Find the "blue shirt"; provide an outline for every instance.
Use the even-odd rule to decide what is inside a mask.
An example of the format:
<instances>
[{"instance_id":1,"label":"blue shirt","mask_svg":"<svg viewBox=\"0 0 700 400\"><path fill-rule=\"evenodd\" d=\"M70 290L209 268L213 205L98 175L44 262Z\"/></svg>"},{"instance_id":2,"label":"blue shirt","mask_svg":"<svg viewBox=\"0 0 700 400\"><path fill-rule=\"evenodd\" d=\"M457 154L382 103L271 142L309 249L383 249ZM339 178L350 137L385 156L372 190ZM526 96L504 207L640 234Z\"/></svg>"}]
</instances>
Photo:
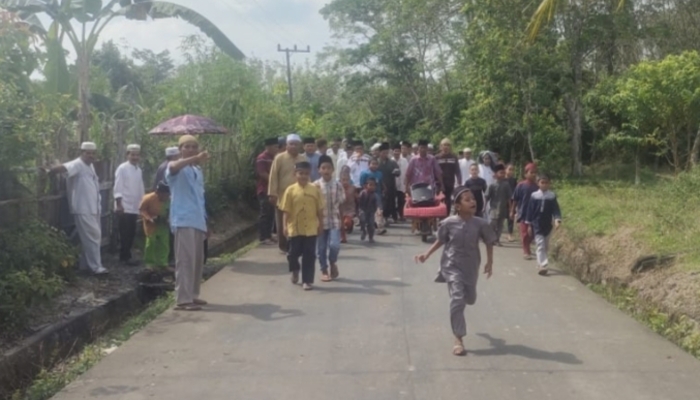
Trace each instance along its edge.
<instances>
[{"instance_id":1,"label":"blue shirt","mask_svg":"<svg viewBox=\"0 0 700 400\"><path fill-rule=\"evenodd\" d=\"M203 175L200 168L196 166L188 166L183 168L175 175L171 174L169 165L166 171L166 179L170 187L171 196L170 211L170 224L173 231L177 228L193 228L207 233Z\"/></svg>"},{"instance_id":2,"label":"blue shirt","mask_svg":"<svg viewBox=\"0 0 700 400\"><path fill-rule=\"evenodd\" d=\"M539 189L531 195L525 215L525 222L532 227L535 235L547 236L552 232L553 226L553 221L562 219L561 215L561 211L555 194L551 191L543 192Z\"/></svg>"},{"instance_id":3,"label":"blue shirt","mask_svg":"<svg viewBox=\"0 0 700 400\"><path fill-rule=\"evenodd\" d=\"M316 180L320 179L319 164L320 158L320 154L315 152L310 154L304 153L309 162L311 166L311 171L310 178L311 182L315 182Z\"/></svg>"}]
</instances>

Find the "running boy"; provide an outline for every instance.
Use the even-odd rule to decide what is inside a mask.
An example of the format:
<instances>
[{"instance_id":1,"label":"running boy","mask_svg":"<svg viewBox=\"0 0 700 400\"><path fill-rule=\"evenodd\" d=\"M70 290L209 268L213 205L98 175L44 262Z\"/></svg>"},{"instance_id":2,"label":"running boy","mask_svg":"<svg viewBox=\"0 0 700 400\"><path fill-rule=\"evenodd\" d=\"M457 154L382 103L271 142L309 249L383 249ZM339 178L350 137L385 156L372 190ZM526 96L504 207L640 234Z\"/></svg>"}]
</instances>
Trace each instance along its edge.
<instances>
[{"instance_id":1,"label":"running boy","mask_svg":"<svg viewBox=\"0 0 700 400\"><path fill-rule=\"evenodd\" d=\"M324 201L322 227L323 228L317 239L317 255L319 260L323 282L329 282L339 276L337 263L340 246L341 237L340 232L342 228L341 221L340 207L345 202L345 189L337 180L333 178L334 170L333 161L330 156L324 154L319 157L319 169L321 178L314 183L320 190ZM330 263L330 275L329 272L329 261Z\"/></svg>"},{"instance_id":2,"label":"running boy","mask_svg":"<svg viewBox=\"0 0 700 400\"><path fill-rule=\"evenodd\" d=\"M493 255L493 245L496 241L495 234L487 222L480 218L475 218L477 207L472 191L465 187L457 187L454 194L454 206L456 214L447 218L439 223L437 239L427 252L415 257L416 262L424 263L434 252L444 245L440 266L441 281L447 282L450 299L450 313L451 325L455 340L453 350L453 355L462 356L466 355L463 339L467 333L464 312L466 305L475 305L477 294L476 288L481 260L479 244L480 239L486 244L487 260L483 270L489 279L492 275Z\"/></svg>"},{"instance_id":3,"label":"running boy","mask_svg":"<svg viewBox=\"0 0 700 400\"><path fill-rule=\"evenodd\" d=\"M501 246L500 238L502 233L504 221L510 216L510 202L513 194L509 183L506 179L505 165L499 164L494 167L494 175L495 181L489 186L487 194L490 216L489 220L497 238L496 246Z\"/></svg>"},{"instance_id":4,"label":"running boy","mask_svg":"<svg viewBox=\"0 0 700 400\"><path fill-rule=\"evenodd\" d=\"M379 202L376 193L377 182L374 177L367 177L364 188L359 197L358 204L359 215L361 230L361 239L363 242L368 235L369 237L369 242L374 243L375 223L375 218L379 205L378 207Z\"/></svg>"},{"instance_id":5,"label":"running boy","mask_svg":"<svg viewBox=\"0 0 700 400\"><path fill-rule=\"evenodd\" d=\"M168 185L163 180L156 185L156 191L148 194L143 197L139 209L143 222L143 227L146 238L144 253L144 262L149 267L161 268L165 269L168 268L168 257L170 250L170 232L168 219L170 202L170 190Z\"/></svg>"},{"instance_id":6,"label":"running boy","mask_svg":"<svg viewBox=\"0 0 700 400\"><path fill-rule=\"evenodd\" d=\"M311 163L304 161L295 164L295 174L297 182L286 189L281 200L280 208L283 213L283 234L289 241L289 250L288 257L289 269L292 274L291 280L293 284L297 284L299 280L299 273L301 269L303 290L311 290L314 280L314 269L316 257L316 241L323 228L323 198L318 187L309 183L311 171ZM302 261L300 266L299 260L300 256Z\"/></svg>"},{"instance_id":7,"label":"running boy","mask_svg":"<svg viewBox=\"0 0 700 400\"><path fill-rule=\"evenodd\" d=\"M466 180L464 186L471 191L476 202L476 207L475 216L482 218L484 218L485 200L485 194L488 188L486 181L483 178L479 177L479 165L475 163L470 166L470 178Z\"/></svg>"},{"instance_id":8,"label":"running boy","mask_svg":"<svg viewBox=\"0 0 700 400\"><path fill-rule=\"evenodd\" d=\"M555 193L550 190L551 181L547 175L541 174L538 178L538 182L539 190L533 193L529 202L525 218L526 223L528 226L530 235L534 236L537 248L536 252L539 269L538 274L544 276L548 274L548 250L550 237L553 229L558 229L561 223L561 211Z\"/></svg>"}]
</instances>

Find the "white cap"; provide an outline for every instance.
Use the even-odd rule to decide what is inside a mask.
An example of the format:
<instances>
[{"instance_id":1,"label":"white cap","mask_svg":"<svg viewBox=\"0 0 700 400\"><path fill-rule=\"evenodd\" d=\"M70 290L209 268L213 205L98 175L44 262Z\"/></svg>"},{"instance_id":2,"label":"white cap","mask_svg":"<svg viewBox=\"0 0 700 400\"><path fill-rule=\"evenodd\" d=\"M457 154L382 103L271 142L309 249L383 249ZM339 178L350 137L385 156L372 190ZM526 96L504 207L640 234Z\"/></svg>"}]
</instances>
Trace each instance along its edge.
<instances>
[{"instance_id":1,"label":"white cap","mask_svg":"<svg viewBox=\"0 0 700 400\"><path fill-rule=\"evenodd\" d=\"M371 148L372 151L377 150L381 147L381 144L379 143L375 143Z\"/></svg>"},{"instance_id":2,"label":"white cap","mask_svg":"<svg viewBox=\"0 0 700 400\"><path fill-rule=\"evenodd\" d=\"M175 156L180 154L178 147L169 147L165 149L165 153L166 157Z\"/></svg>"},{"instance_id":3,"label":"white cap","mask_svg":"<svg viewBox=\"0 0 700 400\"><path fill-rule=\"evenodd\" d=\"M97 147L95 143L93 142L83 142L81 145L81 150L97 150Z\"/></svg>"},{"instance_id":4,"label":"white cap","mask_svg":"<svg viewBox=\"0 0 700 400\"><path fill-rule=\"evenodd\" d=\"M418 148L419 147L417 143L413 143L412 146L412 148Z\"/></svg>"},{"instance_id":5,"label":"white cap","mask_svg":"<svg viewBox=\"0 0 700 400\"><path fill-rule=\"evenodd\" d=\"M431 149L433 149L433 145L432 144L428 144L428 148Z\"/></svg>"},{"instance_id":6,"label":"white cap","mask_svg":"<svg viewBox=\"0 0 700 400\"><path fill-rule=\"evenodd\" d=\"M286 141L287 143L294 142L300 143L301 141L301 139L299 135L294 133L290 133L292 134L287 135Z\"/></svg>"},{"instance_id":7,"label":"white cap","mask_svg":"<svg viewBox=\"0 0 700 400\"><path fill-rule=\"evenodd\" d=\"M126 149L128 153L129 152L136 151L140 151L141 149L140 145L136 144L129 144Z\"/></svg>"},{"instance_id":8,"label":"white cap","mask_svg":"<svg viewBox=\"0 0 700 400\"><path fill-rule=\"evenodd\" d=\"M467 147L468 148L466 148L462 151L465 153L471 153L472 151L472 149Z\"/></svg>"}]
</instances>

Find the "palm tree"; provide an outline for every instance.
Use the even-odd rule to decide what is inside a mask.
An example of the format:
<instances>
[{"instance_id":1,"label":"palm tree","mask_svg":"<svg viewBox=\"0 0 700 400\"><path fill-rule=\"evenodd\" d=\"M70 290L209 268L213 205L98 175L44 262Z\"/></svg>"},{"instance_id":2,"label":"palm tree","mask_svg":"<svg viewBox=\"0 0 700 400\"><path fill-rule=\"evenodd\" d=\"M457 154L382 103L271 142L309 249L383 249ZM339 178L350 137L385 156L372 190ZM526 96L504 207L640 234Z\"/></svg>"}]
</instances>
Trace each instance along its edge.
<instances>
[{"instance_id":1,"label":"palm tree","mask_svg":"<svg viewBox=\"0 0 700 400\"><path fill-rule=\"evenodd\" d=\"M81 141L88 140L90 122L89 115L89 95L91 58L101 31L115 18L120 17L136 20L171 18L180 18L201 29L225 53L235 59L240 60L246 58L239 48L226 37L224 33L205 17L193 10L183 6L163 1L125 0L109 0L106 4L101 0L0 0L0 8L15 12L37 32L44 38L48 57L44 70L47 86L50 91L66 93L70 90L67 64L62 44L65 37L69 39L77 56L79 112L78 117L78 128ZM49 29L45 29L37 16L43 13L52 19Z\"/></svg>"}]
</instances>

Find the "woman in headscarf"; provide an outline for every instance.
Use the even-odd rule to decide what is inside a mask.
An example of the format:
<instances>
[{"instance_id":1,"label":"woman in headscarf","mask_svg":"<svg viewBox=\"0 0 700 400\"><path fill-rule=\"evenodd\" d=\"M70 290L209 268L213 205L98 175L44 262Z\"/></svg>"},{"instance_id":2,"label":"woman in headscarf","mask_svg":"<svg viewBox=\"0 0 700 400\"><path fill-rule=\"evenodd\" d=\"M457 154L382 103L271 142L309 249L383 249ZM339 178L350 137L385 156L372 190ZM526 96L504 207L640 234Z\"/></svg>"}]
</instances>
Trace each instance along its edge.
<instances>
[{"instance_id":1,"label":"woman in headscarf","mask_svg":"<svg viewBox=\"0 0 700 400\"><path fill-rule=\"evenodd\" d=\"M494 173L493 169L496 165L498 160L494 153L490 151L483 151L478 155L479 171L479 176L486 181L487 187L491 185L494 181Z\"/></svg>"}]
</instances>

